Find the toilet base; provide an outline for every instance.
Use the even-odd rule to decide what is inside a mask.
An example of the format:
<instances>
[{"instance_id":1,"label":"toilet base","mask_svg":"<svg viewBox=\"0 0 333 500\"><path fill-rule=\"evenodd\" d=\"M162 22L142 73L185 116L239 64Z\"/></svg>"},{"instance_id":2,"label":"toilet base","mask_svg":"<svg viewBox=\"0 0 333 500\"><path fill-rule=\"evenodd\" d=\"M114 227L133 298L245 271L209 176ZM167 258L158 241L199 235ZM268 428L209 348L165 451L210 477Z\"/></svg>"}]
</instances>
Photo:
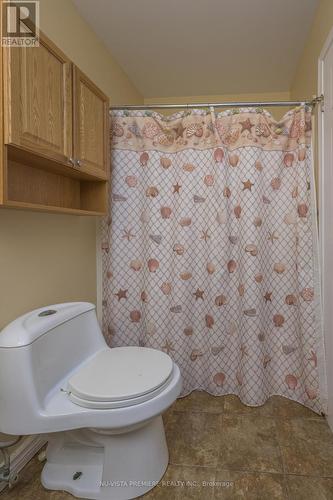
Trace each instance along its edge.
<instances>
[{"instance_id":1,"label":"toilet base","mask_svg":"<svg viewBox=\"0 0 333 500\"><path fill-rule=\"evenodd\" d=\"M49 436L49 442L46 454L47 461L42 472L42 483L45 488L55 490L64 490L78 497L83 498L107 500L128 500L142 495L154 487L162 477L167 467L168 461L168 452L162 418L159 416L134 428L120 430L116 433L110 429L81 429L72 431L55 433Z\"/></svg>"}]
</instances>

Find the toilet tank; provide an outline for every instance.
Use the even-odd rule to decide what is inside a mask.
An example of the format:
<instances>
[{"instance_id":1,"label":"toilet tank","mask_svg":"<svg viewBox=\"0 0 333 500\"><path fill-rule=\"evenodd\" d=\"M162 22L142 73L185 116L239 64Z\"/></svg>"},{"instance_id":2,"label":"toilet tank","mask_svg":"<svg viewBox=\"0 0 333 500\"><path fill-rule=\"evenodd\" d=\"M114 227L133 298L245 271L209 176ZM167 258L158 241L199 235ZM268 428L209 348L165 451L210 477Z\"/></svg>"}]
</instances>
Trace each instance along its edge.
<instances>
[{"instance_id":1,"label":"toilet tank","mask_svg":"<svg viewBox=\"0 0 333 500\"><path fill-rule=\"evenodd\" d=\"M98 351L107 347L99 326L94 305L89 303L81 302L58 304L38 309L23 315L11 323L0 332L0 432L10 433L14 427L13 420L18 419L22 424L22 413L28 421L37 413L41 413L53 391L60 389L63 380L83 362ZM20 433L24 434L24 427Z\"/></svg>"}]
</instances>

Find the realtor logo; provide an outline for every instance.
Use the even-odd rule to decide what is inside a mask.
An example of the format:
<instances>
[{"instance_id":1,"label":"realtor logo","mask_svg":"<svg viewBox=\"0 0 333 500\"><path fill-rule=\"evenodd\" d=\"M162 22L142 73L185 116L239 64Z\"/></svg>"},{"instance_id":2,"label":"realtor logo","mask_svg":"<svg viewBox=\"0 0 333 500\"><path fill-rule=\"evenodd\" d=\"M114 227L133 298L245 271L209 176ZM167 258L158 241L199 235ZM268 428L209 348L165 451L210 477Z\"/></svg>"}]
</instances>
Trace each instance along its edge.
<instances>
[{"instance_id":1,"label":"realtor logo","mask_svg":"<svg viewBox=\"0 0 333 500\"><path fill-rule=\"evenodd\" d=\"M26 0L24 1L16 0L14 3L10 1L3 1L1 4L1 46L20 47L35 47L39 46L39 1Z\"/></svg>"}]
</instances>

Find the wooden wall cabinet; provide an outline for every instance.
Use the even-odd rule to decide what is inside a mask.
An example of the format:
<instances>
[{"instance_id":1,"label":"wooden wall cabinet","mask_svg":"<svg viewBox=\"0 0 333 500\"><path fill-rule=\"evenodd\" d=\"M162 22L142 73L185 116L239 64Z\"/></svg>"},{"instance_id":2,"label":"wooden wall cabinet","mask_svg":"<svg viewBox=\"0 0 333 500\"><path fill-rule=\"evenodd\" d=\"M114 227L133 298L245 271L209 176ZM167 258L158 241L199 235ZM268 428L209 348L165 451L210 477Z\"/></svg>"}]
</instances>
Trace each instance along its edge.
<instances>
[{"instance_id":1,"label":"wooden wall cabinet","mask_svg":"<svg viewBox=\"0 0 333 500\"><path fill-rule=\"evenodd\" d=\"M109 122L108 121L109 103L107 98L76 66L73 69L74 108L74 155L82 170L93 175L105 177L107 175L109 142L108 137Z\"/></svg>"},{"instance_id":2,"label":"wooden wall cabinet","mask_svg":"<svg viewBox=\"0 0 333 500\"><path fill-rule=\"evenodd\" d=\"M26 48L2 48L1 55L3 72L2 91L4 97L2 104L3 136L1 140L1 154L0 205L7 207L26 208L56 212L99 215L106 213L107 203L107 185L109 177L109 100L45 35L40 34L40 47Z\"/></svg>"}]
</instances>

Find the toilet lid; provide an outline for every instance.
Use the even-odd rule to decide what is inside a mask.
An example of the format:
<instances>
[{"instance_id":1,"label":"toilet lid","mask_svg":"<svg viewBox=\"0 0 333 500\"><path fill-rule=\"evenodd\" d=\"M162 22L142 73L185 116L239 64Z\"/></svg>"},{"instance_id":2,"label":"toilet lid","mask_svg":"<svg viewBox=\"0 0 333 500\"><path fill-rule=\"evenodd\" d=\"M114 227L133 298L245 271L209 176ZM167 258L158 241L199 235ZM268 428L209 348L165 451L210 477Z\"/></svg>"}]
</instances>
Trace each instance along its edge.
<instances>
[{"instance_id":1,"label":"toilet lid","mask_svg":"<svg viewBox=\"0 0 333 500\"><path fill-rule=\"evenodd\" d=\"M140 347L117 347L100 351L80 368L68 381L68 390L72 401L82 406L93 407L120 407L122 401L128 404L139 402L148 399L144 395L157 393L159 388L165 385L172 373L174 363L168 355L155 349ZM94 401L102 404L94 405Z\"/></svg>"}]
</instances>

